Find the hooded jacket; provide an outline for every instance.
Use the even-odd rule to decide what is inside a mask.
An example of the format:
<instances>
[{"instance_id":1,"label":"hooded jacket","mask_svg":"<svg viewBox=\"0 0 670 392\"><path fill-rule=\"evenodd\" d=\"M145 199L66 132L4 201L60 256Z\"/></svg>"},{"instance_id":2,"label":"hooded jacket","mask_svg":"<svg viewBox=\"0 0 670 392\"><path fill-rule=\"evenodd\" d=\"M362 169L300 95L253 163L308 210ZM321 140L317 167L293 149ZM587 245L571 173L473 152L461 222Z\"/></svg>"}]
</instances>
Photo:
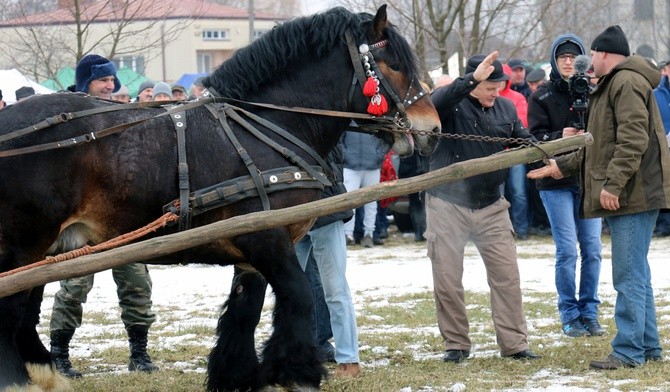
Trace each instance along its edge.
<instances>
[{"instance_id":1,"label":"hooded jacket","mask_svg":"<svg viewBox=\"0 0 670 392\"><path fill-rule=\"evenodd\" d=\"M528 122L527 118L528 114L528 103L525 96L523 94L516 91L512 90L511 86L512 86L511 80L507 80L504 88L500 90L499 94L504 97L510 99L514 104L517 110L517 113L524 127L528 128ZM512 70L510 66L506 64L503 64L503 72L511 77L512 74Z\"/></svg>"},{"instance_id":2,"label":"hooded jacket","mask_svg":"<svg viewBox=\"0 0 670 392\"><path fill-rule=\"evenodd\" d=\"M486 109L470 93L478 84L473 78L471 72L456 79L453 83L435 90L431 95L431 99L439 114L442 126L442 132L466 135L512 138L532 138L521 122L513 103L505 97L497 97L492 107ZM436 186L426 191L431 195L466 208L479 209L489 206L501 198L500 186L507 178L509 169L503 169ZM481 141L441 138L436 150L430 157L430 170L433 171L457 162L488 156L502 151L506 148L505 144Z\"/></svg>"},{"instance_id":3,"label":"hooded jacket","mask_svg":"<svg viewBox=\"0 0 670 392\"><path fill-rule=\"evenodd\" d=\"M586 49L581 39L573 34L564 34L559 36L553 41L549 53L551 67L550 80L539 86L536 92L529 97L528 108L528 125L530 133L537 139L544 142L562 138L563 128L572 126L578 120L578 116L572 109L574 100L570 92L568 81L561 76L556 60L556 50L562 43L571 42L577 45L580 49L582 54L586 54ZM558 180L551 178L544 178L536 180L536 189L541 190L559 189L579 186L579 176L569 176Z\"/></svg>"},{"instance_id":4,"label":"hooded jacket","mask_svg":"<svg viewBox=\"0 0 670 392\"><path fill-rule=\"evenodd\" d=\"M623 60L606 75L602 77L590 96L588 115L588 128L593 135L594 143L572 154L560 157L556 161L562 173L573 174L581 170L583 180L582 213L585 218L623 215L670 207L670 155L661 117L652 92L653 88L659 84L660 74L650 62L638 55L632 55ZM602 188L618 196L621 208L615 211L605 210L600 204L600 195Z\"/></svg>"}]
</instances>

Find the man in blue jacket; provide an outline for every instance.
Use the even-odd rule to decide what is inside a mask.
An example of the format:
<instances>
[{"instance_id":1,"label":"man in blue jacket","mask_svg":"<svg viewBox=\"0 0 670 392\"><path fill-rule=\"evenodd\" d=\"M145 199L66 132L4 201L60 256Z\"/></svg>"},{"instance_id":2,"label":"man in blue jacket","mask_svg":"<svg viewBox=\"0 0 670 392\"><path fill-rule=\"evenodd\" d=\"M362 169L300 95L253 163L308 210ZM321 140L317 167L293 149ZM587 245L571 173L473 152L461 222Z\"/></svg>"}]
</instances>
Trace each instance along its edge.
<instances>
[{"instance_id":1,"label":"man in blue jacket","mask_svg":"<svg viewBox=\"0 0 670 392\"><path fill-rule=\"evenodd\" d=\"M654 89L654 93L662 119L666 135L670 142L670 58L660 66L661 77L661 81L658 87ZM656 224L654 235L659 236L670 236L670 212L660 212Z\"/></svg>"},{"instance_id":2,"label":"man in blue jacket","mask_svg":"<svg viewBox=\"0 0 670 392\"><path fill-rule=\"evenodd\" d=\"M432 265L438 325L446 347L445 362L459 362L469 356L472 344L468 336L468 322L462 281L464 249L468 241L474 241L484 262L491 291L491 302L494 325L502 356L520 360L540 358L528 346L526 321L523 313L521 289L512 224L508 212L510 204L501 194L500 185L506 180L508 170L504 169L437 186L428 190L426 201L428 255ZM475 55L468 60L465 75L456 79L451 85L434 90L432 100L440 116L443 130L473 136L533 139L518 118L516 107L510 100L499 96L499 91L510 77L503 72L501 63L497 59L498 51L487 55ZM442 139L430 161L431 171L462 161L488 156L503 151L507 146L499 142L452 139Z\"/></svg>"}]
</instances>

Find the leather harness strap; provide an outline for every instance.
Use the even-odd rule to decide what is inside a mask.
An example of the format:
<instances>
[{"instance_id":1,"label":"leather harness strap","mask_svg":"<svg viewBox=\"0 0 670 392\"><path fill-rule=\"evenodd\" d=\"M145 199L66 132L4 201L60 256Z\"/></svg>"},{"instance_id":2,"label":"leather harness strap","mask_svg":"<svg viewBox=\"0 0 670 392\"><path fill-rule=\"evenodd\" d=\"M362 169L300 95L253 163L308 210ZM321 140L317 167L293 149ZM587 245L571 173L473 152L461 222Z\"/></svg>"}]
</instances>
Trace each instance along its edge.
<instances>
[{"instance_id":1,"label":"leather harness strap","mask_svg":"<svg viewBox=\"0 0 670 392\"><path fill-rule=\"evenodd\" d=\"M347 44L348 49L352 62L354 69L354 80L358 79L357 80L361 87L364 86L367 78L361 62L359 61L360 55L357 46L354 41L351 31L346 29L345 33L345 37ZM350 94L351 96L353 93L353 87Z\"/></svg>"},{"instance_id":2,"label":"leather harness strap","mask_svg":"<svg viewBox=\"0 0 670 392\"><path fill-rule=\"evenodd\" d=\"M150 120L168 115L178 111L185 111L202 105L211 100L203 101L199 101L195 100L177 107L172 107L160 114L110 127L96 132L91 132L74 137L58 141L8 150L0 151L0 158L13 156L61 148L71 147L85 143L114 134L122 132L134 126ZM136 103L122 104L104 107L77 112L61 114L69 119L80 118L90 115L135 108L143 108L164 106L164 102L159 105L153 102ZM31 126L8 134L5 136L14 135L11 137L6 137L0 142L15 138L44 128L34 128ZM20 131L24 132L17 134Z\"/></svg>"},{"instance_id":3,"label":"leather harness strap","mask_svg":"<svg viewBox=\"0 0 670 392\"><path fill-rule=\"evenodd\" d=\"M186 117L185 110L181 112L173 113L169 114L173 122L177 137L178 163L178 177L179 199L179 231L190 229L190 214L189 195L190 191L189 176L189 171L186 153L186 138L185 134L186 128Z\"/></svg>"},{"instance_id":4,"label":"leather harness strap","mask_svg":"<svg viewBox=\"0 0 670 392\"><path fill-rule=\"evenodd\" d=\"M306 171L314 178L318 178L317 174L309 164L308 164L293 151L285 147L274 141L264 134L241 117L236 111L237 110L246 115L253 120L269 129L271 131L294 144L311 156L326 172L329 170L329 165L309 146L285 130L273 123L245 110L228 105L226 105L223 110L227 113L229 117L266 144L284 156L285 158L294 163ZM330 182L327 180L322 185L331 186Z\"/></svg>"},{"instance_id":5,"label":"leather harness strap","mask_svg":"<svg viewBox=\"0 0 670 392\"><path fill-rule=\"evenodd\" d=\"M81 118L96 114L131 109L137 109L159 107L165 103L158 104L154 102L136 102L134 103L118 104L90 109L74 112L65 112L48 118L38 123L9 133L4 135L0 135L0 143L20 137L33 132L49 128L51 127L74 119ZM92 98L102 100L102 99L91 97Z\"/></svg>"},{"instance_id":6,"label":"leather harness strap","mask_svg":"<svg viewBox=\"0 0 670 392\"><path fill-rule=\"evenodd\" d=\"M221 136L223 140L227 139L232 143L238 154L247 168L252 179L258 190L258 196L260 197L263 208L266 211L271 209L268 197L259 174L260 172L246 150L241 144L235 135L227 121L226 115L223 110L218 110L212 105L205 105L215 119L218 119L222 127L221 128L217 127L216 130Z\"/></svg>"},{"instance_id":7,"label":"leather harness strap","mask_svg":"<svg viewBox=\"0 0 670 392\"><path fill-rule=\"evenodd\" d=\"M249 176L240 176L209 187L192 192L189 197L192 217L213 209L221 207L247 198L258 197L259 193L255 183ZM268 193L292 189L323 189L322 182L327 178L319 166L314 166L313 170L317 173L317 177L313 177L308 173L294 166L289 166L270 170L259 173L265 188ZM165 212L172 208L173 202L164 207Z\"/></svg>"}]
</instances>

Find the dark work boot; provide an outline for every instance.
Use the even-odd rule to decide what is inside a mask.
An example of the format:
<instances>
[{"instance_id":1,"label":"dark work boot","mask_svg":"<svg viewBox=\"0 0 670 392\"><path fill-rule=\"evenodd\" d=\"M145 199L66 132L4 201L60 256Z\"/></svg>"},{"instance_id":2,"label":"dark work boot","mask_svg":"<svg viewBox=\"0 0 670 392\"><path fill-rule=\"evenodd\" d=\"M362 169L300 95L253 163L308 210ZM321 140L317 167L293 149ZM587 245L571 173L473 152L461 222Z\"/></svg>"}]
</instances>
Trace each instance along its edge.
<instances>
[{"instance_id":1,"label":"dark work boot","mask_svg":"<svg viewBox=\"0 0 670 392\"><path fill-rule=\"evenodd\" d=\"M133 371L150 372L157 371L158 367L153 364L150 357L146 351L147 343L148 327L144 326L136 326L127 327L127 331L129 339L130 350L129 371Z\"/></svg>"},{"instance_id":2,"label":"dark work boot","mask_svg":"<svg viewBox=\"0 0 670 392\"><path fill-rule=\"evenodd\" d=\"M74 330L57 330L51 332L50 336L51 342L50 341L51 349L51 358L59 372L60 373L69 378L78 378L82 377L82 374L74 369L69 359L69 343L74 334Z\"/></svg>"}]
</instances>

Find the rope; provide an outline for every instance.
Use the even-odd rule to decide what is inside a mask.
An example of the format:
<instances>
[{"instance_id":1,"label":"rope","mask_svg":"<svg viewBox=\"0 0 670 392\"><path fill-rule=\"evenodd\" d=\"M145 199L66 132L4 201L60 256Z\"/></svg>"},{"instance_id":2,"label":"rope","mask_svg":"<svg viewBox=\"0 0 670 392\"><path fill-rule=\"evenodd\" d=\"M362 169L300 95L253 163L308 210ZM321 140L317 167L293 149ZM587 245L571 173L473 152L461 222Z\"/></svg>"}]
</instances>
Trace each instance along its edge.
<instances>
[{"instance_id":1,"label":"rope","mask_svg":"<svg viewBox=\"0 0 670 392\"><path fill-rule=\"evenodd\" d=\"M80 248L54 256L47 256L44 260L1 273L0 273L1 278L44 265L53 264L102 251L112 249L116 247L124 245L136 239L140 238L165 226L169 223L178 220L179 216L172 212L167 212L162 216L145 226L133 231L92 246L86 245Z\"/></svg>"}]
</instances>

